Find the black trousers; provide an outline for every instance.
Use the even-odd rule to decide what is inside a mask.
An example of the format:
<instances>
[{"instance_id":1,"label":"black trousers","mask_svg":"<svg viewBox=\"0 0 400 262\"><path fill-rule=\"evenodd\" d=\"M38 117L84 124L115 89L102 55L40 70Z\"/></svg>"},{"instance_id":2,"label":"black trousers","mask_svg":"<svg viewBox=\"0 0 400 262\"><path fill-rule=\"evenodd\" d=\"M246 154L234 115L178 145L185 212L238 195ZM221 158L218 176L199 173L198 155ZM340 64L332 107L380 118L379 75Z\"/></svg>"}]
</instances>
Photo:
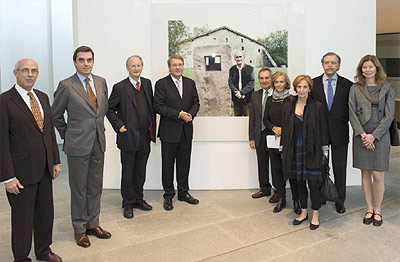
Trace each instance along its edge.
<instances>
[{"instance_id":1,"label":"black trousers","mask_svg":"<svg viewBox=\"0 0 400 262\"><path fill-rule=\"evenodd\" d=\"M345 200L346 192L346 180L347 162L348 148L348 144L341 146L332 146L331 144L332 159L332 163L335 182L335 185L338 192L338 199L336 202L340 204L343 204Z\"/></svg>"},{"instance_id":2,"label":"black trousers","mask_svg":"<svg viewBox=\"0 0 400 262\"><path fill-rule=\"evenodd\" d=\"M289 179L289 182L292 194L292 200L295 201L299 200L298 186L297 181L298 180L293 179Z\"/></svg>"},{"instance_id":3,"label":"black trousers","mask_svg":"<svg viewBox=\"0 0 400 262\"><path fill-rule=\"evenodd\" d=\"M282 165L281 154L278 153L280 152L273 152L272 149L269 153L269 154L271 161L271 165L272 181L276 191L274 192L278 194L280 198L285 199L286 197L286 181L284 178L283 170Z\"/></svg>"},{"instance_id":4,"label":"black trousers","mask_svg":"<svg viewBox=\"0 0 400 262\"><path fill-rule=\"evenodd\" d=\"M308 193L306 183L306 181L308 182L308 186L310 190L311 206L312 210L319 210L321 206L320 195L320 190L321 182L312 180L303 180L301 181L297 181L298 191L300 203L300 205L302 209L307 209Z\"/></svg>"},{"instance_id":5,"label":"black trousers","mask_svg":"<svg viewBox=\"0 0 400 262\"><path fill-rule=\"evenodd\" d=\"M11 209L12 237L12 249L15 261L31 261L28 257L31 249L32 239L32 230L34 237L34 244L35 254L38 259L43 258L51 251L50 246L52 242L52 235L54 214L52 184L52 179L49 175L49 171L45 170L42 180L36 184L28 185L23 185L24 189L20 190L20 194L16 195L7 192L7 196Z\"/></svg>"},{"instance_id":6,"label":"black trousers","mask_svg":"<svg viewBox=\"0 0 400 262\"><path fill-rule=\"evenodd\" d=\"M259 181L260 191L264 192L271 191L271 185L269 181L269 164L270 154L268 150L267 151L266 140L266 132L261 132L260 144L256 147L256 151L258 167L258 177ZM275 184L274 185L276 188Z\"/></svg>"},{"instance_id":7,"label":"black trousers","mask_svg":"<svg viewBox=\"0 0 400 262\"><path fill-rule=\"evenodd\" d=\"M237 116L248 116L249 114L249 107L250 105L246 103L246 102L243 98L243 101L239 101L233 102L234 108L234 115Z\"/></svg>"},{"instance_id":8,"label":"black trousers","mask_svg":"<svg viewBox=\"0 0 400 262\"><path fill-rule=\"evenodd\" d=\"M176 161L176 176L178 187L178 196L182 196L188 193L189 189L188 179L190 167L192 141L186 139L184 132L182 130L182 134L179 143L161 142L162 166L162 181L164 192L164 197L165 199L174 197L175 193L173 181L174 179L174 171L175 159Z\"/></svg>"},{"instance_id":9,"label":"black trousers","mask_svg":"<svg viewBox=\"0 0 400 262\"><path fill-rule=\"evenodd\" d=\"M143 202L143 187L145 182L146 176L146 167L150 152L150 141L147 132L140 132L140 142L138 151L121 151L122 176L121 181L121 194L123 199L122 204L123 207L130 204L141 203Z\"/></svg>"}]
</instances>

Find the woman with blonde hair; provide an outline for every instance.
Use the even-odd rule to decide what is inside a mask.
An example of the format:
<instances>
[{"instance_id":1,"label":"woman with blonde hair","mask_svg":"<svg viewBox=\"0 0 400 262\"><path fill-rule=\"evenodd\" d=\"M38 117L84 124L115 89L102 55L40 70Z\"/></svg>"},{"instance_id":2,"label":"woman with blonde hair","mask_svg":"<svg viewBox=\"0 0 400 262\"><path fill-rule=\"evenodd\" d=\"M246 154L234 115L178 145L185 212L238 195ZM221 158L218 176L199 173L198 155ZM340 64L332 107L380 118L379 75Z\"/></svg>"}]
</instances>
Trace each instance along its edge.
<instances>
[{"instance_id":1,"label":"woman with blonde hair","mask_svg":"<svg viewBox=\"0 0 400 262\"><path fill-rule=\"evenodd\" d=\"M381 206L384 194L385 187L384 182L384 172L388 170L389 166L390 140L389 128L394 116L395 103L394 100L395 95L393 87L386 80L386 75L382 66L376 56L372 55L365 55L360 61L356 70L355 83L350 90L349 101L349 117L353 130L353 167L361 169L362 179L362 185L364 196L367 206L367 211L363 219L363 223L368 225L372 223L375 226L380 226L383 222L381 211Z\"/></svg>"}]
</instances>

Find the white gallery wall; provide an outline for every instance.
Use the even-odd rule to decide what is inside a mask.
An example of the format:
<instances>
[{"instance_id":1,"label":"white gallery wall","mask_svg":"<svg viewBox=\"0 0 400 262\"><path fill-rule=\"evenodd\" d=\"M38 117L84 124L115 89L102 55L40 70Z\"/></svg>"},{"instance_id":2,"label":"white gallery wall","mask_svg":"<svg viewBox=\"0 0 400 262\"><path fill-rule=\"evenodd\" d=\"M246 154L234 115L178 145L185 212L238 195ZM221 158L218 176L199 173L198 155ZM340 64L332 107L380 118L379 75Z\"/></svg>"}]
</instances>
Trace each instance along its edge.
<instances>
[{"instance_id":1,"label":"white gallery wall","mask_svg":"<svg viewBox=\"0 0 400 262\"><path fill-rule=\"evenodd\" d=\"M87 45L93 47L95 54L95 62L94 73L106 78L110 94L113 85L127 76L125 65L126 58L133 54L140 54L144 60L143 76L151 79L154 86L156 80L168 74L166 62L168 57L167 32L166 24L168 20L179 20L189 16L199 16L200 4L212 8L216 4L226 4L228 12L222 14L243 17L243 24L250 15L255 6L271 3L284 3L288 6L289 24L289 63L288 74L292 80L296 75L305 73L314 77L322 73L320 59L323 54L329 51L335 51L342 56L342 66L339 73L352 80L358 60L367 53L375 53L375 0L298 1L294 0L282 1L257 0L253 1L201 1L101 0L51 0L23 1L1 0L0 5L0 48L1 92L7 90L15 82L11 71L15 61L23 57L31 57L38 61L40 69L38 87L51 97L58 81L73 74L72 53L78 45ZM190 185L192 189L229 189L258 188L256 153L248 145L248 118L213 117L201 118L194 119L195 129L195 138L193 143ZM120 188L120 168L119 152L115 144L115 134L106 119L107 145L104 184L104 188ZM147 169L146 189L161 189L161 146L158 140L152 147ZM349 145L348 176L347 185L360 185L359 171L351 168L351 145ZM200 16L203 23L207 23L207 15Z\"/></svg>"}]
</instances>

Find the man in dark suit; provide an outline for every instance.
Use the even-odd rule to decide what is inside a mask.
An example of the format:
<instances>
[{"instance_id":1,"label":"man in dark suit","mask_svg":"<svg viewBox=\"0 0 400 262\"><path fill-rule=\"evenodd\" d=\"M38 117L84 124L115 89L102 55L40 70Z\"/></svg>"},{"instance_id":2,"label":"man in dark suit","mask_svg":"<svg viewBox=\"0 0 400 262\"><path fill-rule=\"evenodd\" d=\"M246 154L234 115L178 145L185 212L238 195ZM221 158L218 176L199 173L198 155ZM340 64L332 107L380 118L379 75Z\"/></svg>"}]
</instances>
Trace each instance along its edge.
<instances>
[{"instance_id":1,"label":"man in dark suit","mask_svg":"<svg viewBox=\"0 0 400 262\"><path fill-rule=\"evenodd\" d=\"M249 120L249 144L252 149L256 149L258 168L258 174L260 190L252 195L252 198L259 198L271 195L271 185L269 181L269 153L267 149L266 142L267 131L263 123L265 105L271 86L271 77L272 71L268 68L262 68L259 72L258 77L262 89L254 92L251 98ZM271 203L275 203L279 200L278 196L274 194L274 197L270 199Z\"/></svg>"},{"instance_id":2,"label":"man in dark suit","mask_svg":"<svg viewBox=\"0 0 400 262\"><path fill-rule=\"evenodd\" d=\"M155 114L153 108L153 93L150 79L141 77L143 62L142 57L135 55L128 58L126 62L126 67L129 73L129 77L114 85L108 104L107 117L116 133L117 133L117 145L121 152L122 174L121 184L122 206L124 210L123 214L125 218L133 218L133 208L138 208L145 211L149 211L153 209L143 198L143 187L146 175L146 166L150 151L150 141L156 142L155 137L155 126L156 128Z\"/></svg>"},{"instance_id":3,"label":"man in dark suit","mask_svg":"<svg viewBox=\"0 0 400 262\"><path fill-rule=\"evenodd\" d=\"M335 183L338 193L338 199L335 205L337 213L345 213L345 208L344 204L346 192L346 181L347 159L349 136L349 115L348 102L350 89L353 83L349 80L336 74L340 67L341 59L336 53L328 52L320 59L325 73L313 79L314 86L311 95L315 100L320 101L323 105L324 114L328 117L328 126L333 169Z\"/></svg>"},{"instance_id":4,"label":"man in dark suit","mask_svg":"<svg viewBox=\"0 0 400 262\"><path fill-rule=\"evenodd\" d=\"M173 209L172 199L175 194L173 181L174 177L174 165L176 159L176 172L178 187L178 200L186 202L190 204L197 204L200 202L189 194L189 188L188 179L190 167L190 163L193 133L193 120L200 108L198 93L194 81L186 77L182 76L184 64L184 60L182 56L178 55L172 55L168 60L168 65L170 74L156 82L155 89L154 104L155 112L161 116L158 134L161 140L162 162L162 182L164 190L164 202L163 206L165 210L169 211Z\"/></svg>"},{"instance_id":5,"label":"man in dark suit","mask_svg":"<svg viewBox=\"0 0 400 262\"><path fill-rule=\"evenodd\" d=\"M249 116L249 104L251 101L251 97L254 90L254 81L255 83L254 75L254 71L253 67L244 63L245 57L243 51L238 51L234 54L234 58L236 62L236 65L232 66L229 71L229 76L228 83L231 90L232 101L234 106L234 116Z\"/></svg>"},{"instance_id":6,"label":"man in dark suit","mask_svg":"<svg viewBox=\"0 0 400 262\"><path fill-rule=\"evenodd\" d=\"M13 72L16 78L16 84L8 91L0 95L0 114L1 118L0 133L0 146L1 150L0 165L0 181L5 184L8 200L11 207L12 237L12 249L15 261L32 261L28 257L31 247L33 230L34 235L35 253L37 260L54 261L63 261L60 257L51 251L52 235L54 214L52 184L52 180L58 177L61 170L58 147L56 141L49 100L46 94L33 88L38 75L38 67L35 61L28 59L18 61Z\"/></svg>"},{"instance_id":7,"label":"man in dark suit","mask_svg":"<svg viewBox=\"0 0 400 262\"><path fill-rule=\"evenodd\" d=\"M67 156L69 171L69 181L71 193L71 217L77 244L82 247L90 247L89 235L94 235L99 238L106 239L111 237L110 233L102 229L99 225L100 201L102 190L105 143L105 136L104 119L108 106L108 94L106 82L104 78L91 74L94 62L94 54L91 48L84 46L76 48L73 57L74 65L77 72L70 77L61 81L54 94L54 101L52 106L54 123L64 142L63 149ZM64 117L64 111L67 111L68 117L67 123Z\"/></svg>"}]
</instances>

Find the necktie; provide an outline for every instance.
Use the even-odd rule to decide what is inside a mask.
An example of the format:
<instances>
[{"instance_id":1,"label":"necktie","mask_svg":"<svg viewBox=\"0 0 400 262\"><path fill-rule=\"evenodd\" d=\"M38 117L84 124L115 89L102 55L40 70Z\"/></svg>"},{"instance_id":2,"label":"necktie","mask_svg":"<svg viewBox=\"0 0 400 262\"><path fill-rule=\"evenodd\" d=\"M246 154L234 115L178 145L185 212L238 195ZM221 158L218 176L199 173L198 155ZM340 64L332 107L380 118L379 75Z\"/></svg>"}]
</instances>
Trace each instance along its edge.
<instances>
[{"instance_id":1,"label":"necktie","mask_svg":"<svg viewBox=\"0 0 400 262\"><path fill-rule=\"evenodd\" d=\"M30 100L31 110L35 120L36 120L37 123L41 132L43 133L43 117L40 111L39 105L38 102L32 93L32 92L29 91L28 94L30 98Z\"/></svg>"},{"instance_id":2,"label":"necktie","mask_svg":"<svg viewBox=\"0 0 400 262\"><path fill-rule=\"evenodd\" d=\"M328 81L328 109L330 110L332 105L333 99L333 90L332 81L335 79L329 78Z\"/></svg>"},{"instance_id":3,"label":"necktie","mask_svg":"<svg viewBox=\"0 0 400 262\"><path fill-rule=\"evenodd\" d=\"M180 84L180 81L178 80L176 80L176 86L181 97L182 97L182 88Z\"/></svg>"},{"instance_id":4,"label":"necktie","mask_svg":"<svg viewBox=\"0 0 400 262\"><path fill-rule=\"evenodd\" d=\"M93 107L97 113L97 110L98 108L96 96L94 94L92 89L90 85L90 81L89 78L87 78L85 79L86 85L86 89L88 94Z\"/></svg>"},{"instance_id":5,"label":"necktie","mask_svg":"<svg viewBox=\"0 0 400 262\"><path fill-rule=\"evenodd\" d=\"M136 83L136 88L139 92L140 90L140 84L138 80Z\"/></svg>"},{"instance_id":6,"label":"necktie","mask_svg":"<svg viewBox=\"0 0 400 262\"><path fill-rule=\"evenodd\" d=\"M262 125L261 127L261 131L264 131L265 130L265 126L263 121L265 112L265 107L268 96L268 92L266 89L264 92L264 96L262 104L262 112L261 121Z\"/></svg>"}]
</instances>

